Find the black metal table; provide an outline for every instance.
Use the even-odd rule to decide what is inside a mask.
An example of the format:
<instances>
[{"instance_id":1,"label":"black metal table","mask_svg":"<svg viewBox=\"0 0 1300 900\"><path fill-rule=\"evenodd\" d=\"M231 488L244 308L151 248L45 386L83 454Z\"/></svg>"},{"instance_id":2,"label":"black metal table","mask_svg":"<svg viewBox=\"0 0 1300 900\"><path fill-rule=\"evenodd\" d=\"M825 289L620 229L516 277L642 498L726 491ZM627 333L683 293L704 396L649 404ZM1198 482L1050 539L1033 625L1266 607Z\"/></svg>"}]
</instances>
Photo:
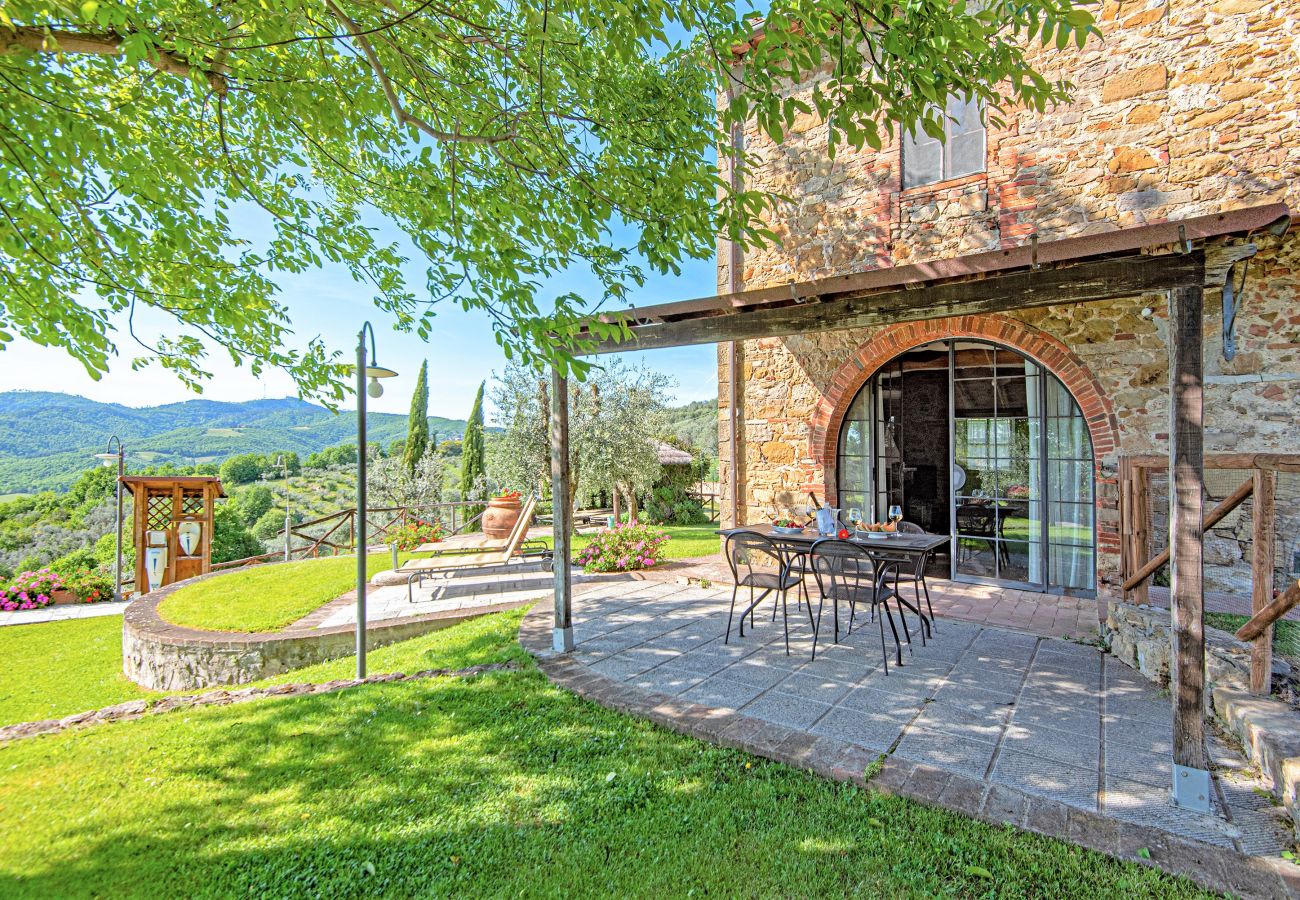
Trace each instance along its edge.
<instances>
[{"instance_id":1,"label":"black metal table","mask_svg":"<svg viewBox=\"0 0 1300 900\"><path fill-rule=\"evenodd\" d=\"M927 555L950 542L950 537L946 535L901 533L891 533L889 537L878 539L859 537L852 531L846 541L864 549L873 561L877 583L884 567L901 563L915 563L918 556ZM813 526L794 534L778 532L769 524L726 529L721 529L716 532L724 537L743 532L757 534L770 540L781 552L790 556L806 556L817 541L831 539L835 536L818 534ZM900 592L894 591L894 597L898 602L918 615L925 633L932 633L932 621L921 609L902 598ZM838 611L836 603L834 612L836 637L838 642Z\"/></svg>"}]
</instances>

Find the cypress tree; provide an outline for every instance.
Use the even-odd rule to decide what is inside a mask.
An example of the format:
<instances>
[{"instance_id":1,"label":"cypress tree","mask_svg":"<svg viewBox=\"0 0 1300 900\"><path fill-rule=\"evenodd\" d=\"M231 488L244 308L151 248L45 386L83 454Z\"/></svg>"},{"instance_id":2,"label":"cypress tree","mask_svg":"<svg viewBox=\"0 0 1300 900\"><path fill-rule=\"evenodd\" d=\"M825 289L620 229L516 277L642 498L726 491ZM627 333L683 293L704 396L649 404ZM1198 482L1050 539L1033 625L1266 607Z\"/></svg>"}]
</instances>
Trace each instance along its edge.
<instances>
[{"instance_id":1,"label":"cypress tree","mask_svg":"<svg viewBox=\"0 0 1300 900\"><path fill-rule=\"evenodd\" d=\"M408 429L403 456L403 464L407 471L413 474L419 461L424 455L428 447L429 440L428 419L428 401L427 360L422 362L410 407Z\"/></svg>"},{"instance_id":2,"label":"cypress tree","mask_svg":"<svg viewBox=\"0 0 1300 900\"><path fill-rule=\"evenodd\" d=\"M481 382L464 432L462 448L461 489L463 499L475 488L476 483L485 472L484 423L482 404L485 383Z\"/></svg>"}]
</instances>

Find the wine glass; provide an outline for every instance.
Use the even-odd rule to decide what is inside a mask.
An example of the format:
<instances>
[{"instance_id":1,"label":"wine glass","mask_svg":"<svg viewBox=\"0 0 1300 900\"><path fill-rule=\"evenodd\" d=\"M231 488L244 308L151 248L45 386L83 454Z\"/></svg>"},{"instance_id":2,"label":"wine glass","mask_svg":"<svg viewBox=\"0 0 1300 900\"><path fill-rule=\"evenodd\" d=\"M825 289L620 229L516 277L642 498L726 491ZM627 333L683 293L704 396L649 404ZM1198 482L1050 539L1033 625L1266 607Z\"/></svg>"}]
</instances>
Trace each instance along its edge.
<instances>
[{"instance_id":1,"label":"wine glass","mask_svg":"<svg viewBox=\"0 0 1300 900\"><path fill-rule=\"evenodd\" d=\"M903 519L903 513L900 505L890 505L888 511L888 516L891 523L896 525Z\"/></svg>"}]
</instances>

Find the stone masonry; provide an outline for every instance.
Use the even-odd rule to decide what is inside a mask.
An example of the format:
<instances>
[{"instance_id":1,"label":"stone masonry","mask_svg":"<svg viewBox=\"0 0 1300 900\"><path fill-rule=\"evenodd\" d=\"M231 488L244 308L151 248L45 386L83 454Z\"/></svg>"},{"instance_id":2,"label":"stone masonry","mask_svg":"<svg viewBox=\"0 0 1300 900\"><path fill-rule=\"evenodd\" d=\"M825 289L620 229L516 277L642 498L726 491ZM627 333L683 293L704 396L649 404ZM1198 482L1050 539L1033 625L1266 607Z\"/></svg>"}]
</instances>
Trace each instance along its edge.
<instances>
[{"instance_id":1,"label":"stone masonry","mask_svg":"<svg viewBox=\"0 0 1300 900\"><path fill-rule=\"evenodd\" d=\"M1035 50L1039 70L1074 83L1072 103L1045 112L1011 111L1004 128L989 128L984 173L902 191L898 142L878 152L843 150L828 158L825 123L804 115L777 146L751 128L744 139L756 162L746 173L747 185L785 195L769 218L781 245L746 251L738 286L748 289L1022 245L1033 235L1049 240L1275 202L1300 209L1300 3L1296 0L1104 1L1098 12L1103 36L1082 50ZM858 388L895 352L941 337L973 335L1009 345L1040 361L1069 386L1090 422L1097 466L1098 589L1113 593L1119 571L1116 479L1120 455L1166 452L1168 425L1168 311L1163 295L1112 302L1028 310L1009 316L984 316L750 341L739 348L741 380L739 485L742 521L760 521L814 492L834 500L834 451L839 421ZM1230 363L1221 356L1221 285L1207 285L1205 322L1206 452L1294 452L1300 355L1300 234L1259 236L1236 324L1237 355ZM724 484L730 485L728 347L719 346L720 451ZM719 285L729 283L729 248L719 252Z\"/></svg>"}]
</instances>

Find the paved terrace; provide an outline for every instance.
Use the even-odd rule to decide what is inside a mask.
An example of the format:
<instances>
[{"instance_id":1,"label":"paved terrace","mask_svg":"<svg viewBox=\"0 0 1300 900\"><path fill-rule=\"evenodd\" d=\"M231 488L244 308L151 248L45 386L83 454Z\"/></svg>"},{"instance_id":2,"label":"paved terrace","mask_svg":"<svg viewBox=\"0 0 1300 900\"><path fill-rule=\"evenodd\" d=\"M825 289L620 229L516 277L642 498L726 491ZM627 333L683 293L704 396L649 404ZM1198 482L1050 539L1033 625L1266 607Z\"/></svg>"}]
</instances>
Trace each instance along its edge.
<instances>
[{"instance_id":1,"label":"paved terrace","mask_svg":"<svg viewBox=\"0 0 1300 900\"><path fill-rule=\"evenodd\" d=\"M731 588L649 582L587 585L574 600L576 651L566 657L549 654L551 610L543 603L529 615L520 637L555 681L594 699L715 742L737 746L847 780L860 780L864 767L884 754L887 764L872 783L965 812L1030 828L1131 858L1144 846L1160 864L1243 894L1280 893L1279 857L1288 833L1240 756L1225 741L1213 740L1216 813L1207 817L1174 807L1169 798L1172 716L1170 699L1137 674L1093 646L992 625L941 618L928 645L904 649L904 666L882 666L879 626L859 620L852 634L831 645L828 608L816 661L810 661L811 627L790 596L791 654L785 655L780 617L771 622L771 602L760 607L756 629L723 644Z\"/></svg>"}]
</instances>

